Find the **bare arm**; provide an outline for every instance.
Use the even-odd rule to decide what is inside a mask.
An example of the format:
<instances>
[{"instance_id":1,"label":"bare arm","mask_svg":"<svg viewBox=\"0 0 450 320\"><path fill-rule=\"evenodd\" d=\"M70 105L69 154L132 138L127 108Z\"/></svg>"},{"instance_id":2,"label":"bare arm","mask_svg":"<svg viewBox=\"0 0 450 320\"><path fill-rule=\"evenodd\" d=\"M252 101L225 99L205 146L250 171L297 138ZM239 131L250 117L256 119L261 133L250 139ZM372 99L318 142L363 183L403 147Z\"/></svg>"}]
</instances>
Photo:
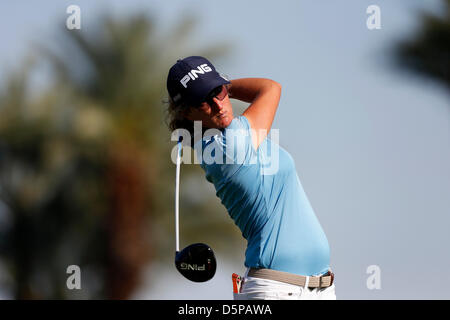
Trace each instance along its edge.
<instances>
[{"instance_id":1,"label":"bare arm","mask_svg":"<svg viewBox=\"0 0 450 320\"><path fill-rule=\"evenodd\" d=\"M237 99L251 104L244 112L243 114L249 121L252 131L253 129L252 142L256 151L270 130L279 102L281 95L281 85L273 80L262 78L243 78L239 79L231 80L231 84L229 88L229 93L231 98Z\"/></svg>"}]
</instances>

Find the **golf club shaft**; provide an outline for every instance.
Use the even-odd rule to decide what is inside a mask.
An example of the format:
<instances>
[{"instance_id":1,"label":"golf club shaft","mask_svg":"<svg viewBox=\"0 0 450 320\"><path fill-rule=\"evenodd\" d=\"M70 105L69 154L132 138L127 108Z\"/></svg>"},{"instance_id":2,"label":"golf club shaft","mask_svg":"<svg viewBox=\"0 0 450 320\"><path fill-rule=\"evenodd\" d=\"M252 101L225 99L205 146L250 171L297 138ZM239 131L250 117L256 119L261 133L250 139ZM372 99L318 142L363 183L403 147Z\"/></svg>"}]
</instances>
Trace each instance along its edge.
<instances>
[{"instance_id":1,"label":"golf club shaft","mask_svg":"<svg viewBox=\"0 0 450 320\"><path fill-rule=\"evenodd\" d=\"M175 197L175 225L176 245L176 252L179 252L179 191L180 173L181 151L181 140L179 140L178 143L178 148L176 166L176 176Z\"/></svg>"}]
</instances>

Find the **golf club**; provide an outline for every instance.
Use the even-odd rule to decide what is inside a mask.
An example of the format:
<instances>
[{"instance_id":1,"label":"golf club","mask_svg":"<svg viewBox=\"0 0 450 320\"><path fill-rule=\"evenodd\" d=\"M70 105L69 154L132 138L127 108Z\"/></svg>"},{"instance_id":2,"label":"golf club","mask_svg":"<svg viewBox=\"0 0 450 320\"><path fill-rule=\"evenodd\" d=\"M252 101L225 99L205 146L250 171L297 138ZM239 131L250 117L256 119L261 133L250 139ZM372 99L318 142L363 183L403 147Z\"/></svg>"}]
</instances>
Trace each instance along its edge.
<instances>
[{"instance_id":1,"label":"golf club","mask_svg":"<svg viewBox=\"0 0 450 320\"><path fill-rule=\"evenodd\" d=\"M180 252L179 247L179 186L180 172L182 137L180 137L178 141L178 148L176 166L175 206L175 225L176 243L175 264L178 271L186 278L194 282L204 282L210 280L215 275L216 269L216 260L212 248L203 243L197 243L189 245Z\"/></svg>"}]
</instances>

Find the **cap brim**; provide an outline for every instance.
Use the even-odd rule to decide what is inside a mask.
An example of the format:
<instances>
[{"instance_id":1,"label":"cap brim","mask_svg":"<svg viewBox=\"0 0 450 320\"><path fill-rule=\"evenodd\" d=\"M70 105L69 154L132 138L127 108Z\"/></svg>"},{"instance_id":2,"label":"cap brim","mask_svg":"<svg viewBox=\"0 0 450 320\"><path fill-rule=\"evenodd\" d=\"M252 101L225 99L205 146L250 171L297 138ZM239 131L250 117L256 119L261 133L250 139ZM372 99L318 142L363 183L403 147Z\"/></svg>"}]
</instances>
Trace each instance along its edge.
<instances>
[{"instance_id":1,"label":"cap brim","mask_svg":"<svg viewBox=\"0 0 450 320\"><path fill-rule=\"evenodd\" d=\"M206 82L205 86L201 87L201 91L192 91L187 102L196 105L194 104L199 104L205 101L206 98L211 91L217 87L222 86L220 85L230 84L231 82L223 78L217 73L217 77L215 77Z\"/></svg>"}]
</instances>

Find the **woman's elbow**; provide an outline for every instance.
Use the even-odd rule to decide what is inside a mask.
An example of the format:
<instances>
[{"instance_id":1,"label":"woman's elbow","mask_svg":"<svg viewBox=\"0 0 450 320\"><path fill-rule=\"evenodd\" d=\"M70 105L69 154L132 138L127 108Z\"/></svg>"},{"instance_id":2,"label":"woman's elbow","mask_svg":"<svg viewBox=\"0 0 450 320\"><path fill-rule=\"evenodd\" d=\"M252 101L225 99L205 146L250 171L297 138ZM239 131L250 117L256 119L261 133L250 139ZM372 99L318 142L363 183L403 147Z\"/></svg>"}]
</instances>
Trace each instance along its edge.
<instances>
[{"instance_id":1,"label":"woman's elbow","mask_svg":"<svg viewBox=\"0 0 450 320\"><path fill-rule=\"evenodd\" d=\"M279 82L272 80L271 81L271 85L277 90L281 92L282 88L282 86Z\"/></svg>"},{"instance_id":2,"label":"woman's elbow","mask_svg":"<svg viewBox=\"0 0 450 320\"><path fill-rule=\"evenodd\" d=\"M273 80L270 81L272 81L271 84L272 92L274 92L278 95L279 99L281 97L282 85L280 83Z\"/></svg>"}]
</instances>

